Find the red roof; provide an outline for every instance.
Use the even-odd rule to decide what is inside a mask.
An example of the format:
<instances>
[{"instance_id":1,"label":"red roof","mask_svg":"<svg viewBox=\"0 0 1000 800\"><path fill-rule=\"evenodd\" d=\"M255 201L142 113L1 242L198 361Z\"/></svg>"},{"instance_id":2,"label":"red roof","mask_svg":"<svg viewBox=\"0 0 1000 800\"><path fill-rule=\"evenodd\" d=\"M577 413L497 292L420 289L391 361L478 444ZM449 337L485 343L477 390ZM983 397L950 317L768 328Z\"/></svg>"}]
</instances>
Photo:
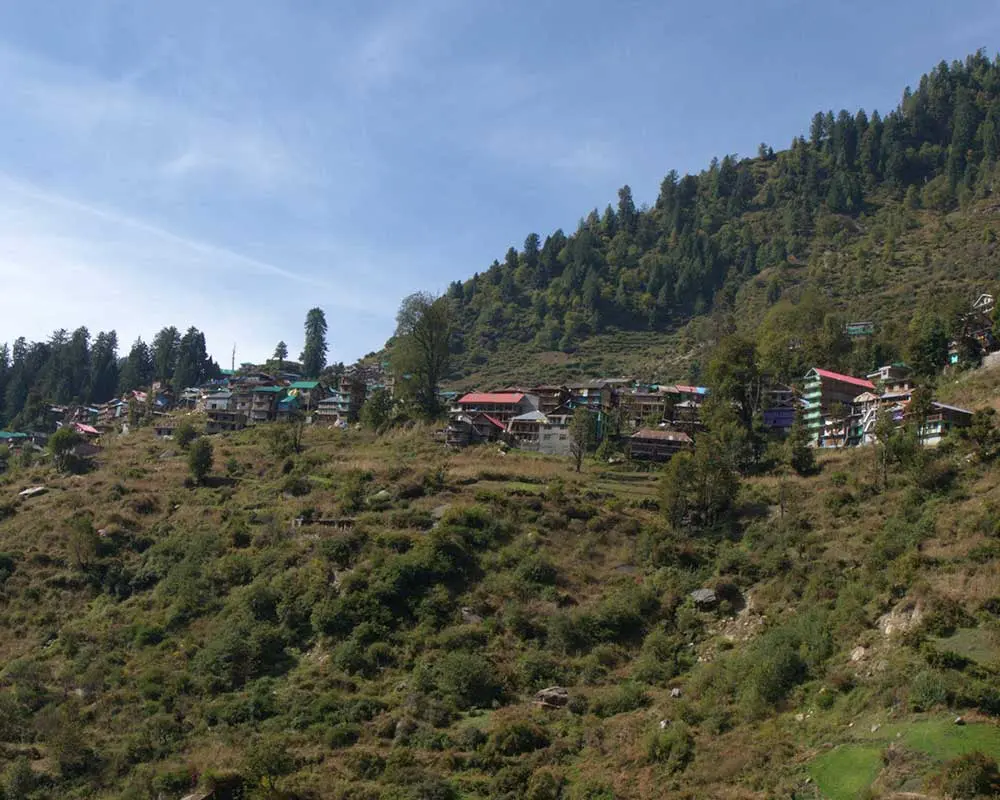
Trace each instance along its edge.
<instances>
[{"instance_id":1,"label":"red roof","mask_svg":"<svg viewBox=\"0 0 1000 800\"><path fill-rule=\"evenodd\" d=\"M80 423L75 423L74 426L78 431L85 434L94 435L100 435L100 432L95 428L89 425L84 424Z\"/></svg>"},{"instance_id":2,"label":"red roof","mask_svg":"<svg viewBox=\"0 0 1000 800\"><path fill-rule=\"evenodd\" d=\"M465 404L517 404L526 396L522 393L470 393L463 396L458 402L460 405Z\"/></svg>"},{"instance_id":3,"label":"red roof","mask_svg":"<svg viewBox=\"0 0 1000 800\"><path fill-rule=\"evenodd\" d=\"M814 371L818 376L863 387L869 389L875 389L874 384L868 380L838 373L814 367Z\"/></svg>"}]
</instances>

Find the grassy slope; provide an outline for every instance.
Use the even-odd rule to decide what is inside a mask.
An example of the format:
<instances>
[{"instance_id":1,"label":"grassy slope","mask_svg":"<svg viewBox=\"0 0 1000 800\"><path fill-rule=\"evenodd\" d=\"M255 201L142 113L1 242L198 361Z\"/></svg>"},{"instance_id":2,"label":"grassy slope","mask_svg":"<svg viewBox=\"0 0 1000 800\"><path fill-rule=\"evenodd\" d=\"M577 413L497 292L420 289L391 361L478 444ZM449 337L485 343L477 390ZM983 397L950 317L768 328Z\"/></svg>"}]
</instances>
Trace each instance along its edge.
<instances>
[{"instance_id":1,"label":"grassy slope","mask_svg":"<svg viewBox=\"0 0 1000 800\"><path fill-rule=\"evenodd\" d=\"M969 716L968 686L996 680L995 662L958 669L930 666L933 651L963 649L985 660L996 621L981 605L999 593L995 509L1000 507L1000 469L967 462L959 451L942 459L958 474L952 485L920 488L914 476L898 475L885 495L870 492L871 452L831 454L818 477L788 481L786 515L777 515L778 477L753 478L744 486L742 524L727 536L692 536L667 530L649 505L656 483L620 480L595 464L578 477L565 461L480 450L445 456L423 429L376 439L364 433L312 430L304 454L290 460L290 478L307 477L313 491L297 499L282 492L292 484L257 431L216 438L216 475L232 457L241 475L211 487L184 489L184 456L144 430L107 448L101 469L82 477L57 477L44 468L0 478L0 502L27 485L46 483L50 493L23 503L0 526L0 548L16 563L0 594L0 708L0 760L24 752L60 797L181 796L189 775L245 768L247 746L255 736L284 737L297 765L284 787L318 797L411 797L406 787L445 778L463 797L518 797L550 776L565 783L564 797L721 797L810 796L809 774L833 797L854 796L839 774L849 765L882 791L918 786L939 761L973 745L1000 756L993 720L976 714L961 731L950 725L956 709ZM477 506L499 524L474 549L475 566L467 577L422 596L390 630L350 637L317 629L324 603L398 578L399 551L419 551L435 533L427 529L444 505L452 509L446 523L461 531L457 510ZM779 633L816 612L832 636L831 649L787 693L761 708L748 689L746 654L761 635ZM913 599L930 616L965 610L957 639L886 639L875 623L903 598ZM500 681L495 703L471 709L450 689L459 679L442 671L450 653L466 651ZM697 613L684 598L691 589L730 580L753 599L734 623L722 613ZM681 769L648 760L647 746L662 721L691 726L695 756ZM275 635L238 677L207 656L235 627L253 637ZM69 519L82 510L105 532L96 561L75 567ZM529 703L534 691L557 682L588 704L544 713ZM355 534L289 523L309 506L320 516L357 515ZM386 488L392 497L385 507L350 510L352 498ZM925 713L912 692L915 675L941 692ZM77 776L59 759L89 745L93 758ZM903 755L882 770L872 757L890 744ZM648 635L657 630L667 642L657 650ZM468 728L484 730L487 743L477 743ZM64 730L79 731L81 741L66 743ZM463 606L483 619L463 623ZM867 648L860 662L849 656L859 644Z\"/></svg>"}]
</instances>

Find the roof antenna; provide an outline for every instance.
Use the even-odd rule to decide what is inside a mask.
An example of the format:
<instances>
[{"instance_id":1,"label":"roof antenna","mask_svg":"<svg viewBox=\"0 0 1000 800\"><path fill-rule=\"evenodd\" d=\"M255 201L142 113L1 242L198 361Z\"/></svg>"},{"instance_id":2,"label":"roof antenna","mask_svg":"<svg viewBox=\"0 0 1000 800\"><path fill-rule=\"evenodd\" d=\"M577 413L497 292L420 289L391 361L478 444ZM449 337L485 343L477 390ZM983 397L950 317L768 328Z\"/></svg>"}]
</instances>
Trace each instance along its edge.
<instances>
[{"instance_id":1,"label":"roof antenna","mask_svg":"<svg viewBox=\"0 0 1000 800\"><path fill-rule=\"evenodd\" d=\"M234 341L233 352L232 350L231 371L235 374L235 362L236 348L236 344Z\"/></svg>"}]
</instances>

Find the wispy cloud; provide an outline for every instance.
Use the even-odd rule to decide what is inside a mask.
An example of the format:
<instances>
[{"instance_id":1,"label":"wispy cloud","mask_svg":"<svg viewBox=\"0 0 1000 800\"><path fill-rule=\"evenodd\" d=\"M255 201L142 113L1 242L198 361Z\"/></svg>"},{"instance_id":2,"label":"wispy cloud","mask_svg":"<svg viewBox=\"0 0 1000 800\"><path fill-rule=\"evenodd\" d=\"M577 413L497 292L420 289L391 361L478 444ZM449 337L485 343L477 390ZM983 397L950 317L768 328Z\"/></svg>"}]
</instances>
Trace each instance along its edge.
<instances>
[{"instance_id":1,"label":"wispy cloud","mask_svg":"<svg viewBox=\"0 0 1000 800\"><path fill-rule=\"evenodd\" d=\"M268 132L256 121L229 119L221 114L196 110L138 90L133 80L109 81L47 60L0 43L0 75L5 86L4 99L0 96L0 112L5 116L29 117L53 139L66 141L74 151L87 146L115 145L112 156L116 169L127 168L133 175L142 174L148 181L163 178L189 178L206 172L254 188L269 190L286 183L308 181L309 169L295 158L282 139Z\"/></svg>"}]
</instances>

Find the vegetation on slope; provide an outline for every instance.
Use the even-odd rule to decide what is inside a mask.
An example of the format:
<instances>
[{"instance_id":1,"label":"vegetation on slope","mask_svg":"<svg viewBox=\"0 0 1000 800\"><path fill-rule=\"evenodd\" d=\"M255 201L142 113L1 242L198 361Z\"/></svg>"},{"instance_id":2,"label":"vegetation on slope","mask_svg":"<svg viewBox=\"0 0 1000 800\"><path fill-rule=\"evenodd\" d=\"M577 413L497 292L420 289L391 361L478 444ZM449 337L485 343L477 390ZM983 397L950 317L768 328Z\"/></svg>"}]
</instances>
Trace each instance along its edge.
<instances>
[{"instance_id":1,"label":"vegetation on slope","mask_svg":"<svg viewBox=\"0 0 1000 800\"><path fill-rule=\"evenodd\" d=\"M590 798L839 796L837 758L864 762L875 793L940 786L976 766L944 763L973 750L1000 757L993 719L998 712L998 468L978 444L955 441L931 453L893 442L887 487L880 478L878 448L823 455L818 474L798 478L773 450L736 482L703 453L660 477L588 461L578 476L567 461L483 449L449 455L421 428L384 434L308 429L297 455L274 428L215 437L213 465L201 482L188 479L188 455L144 429L110 443L96 472L65 477L44 464L17 465L0 478L0 624L0 753L6 797L180 797L193 786L244 784L250 796L299 798ZM533 694L554 684L569 690L565 708L539 708ZM696 607L689 592L712 587L721 601L715 610ZM715 470L707 507L700 506L703 470ZM728 446L721 422L700 448ZM49 493L18 501L17 491L41 483ZM968 722L959 737L949 735L956 712Z\"/></svg>"},{"instance_id":2,"label":"vegetation on slope","mask_svg":"<svg viewBox=\"0 0 1000 800\"><path fill-rule=\"evenodd\" d=\"M636 372L649 378L697 378L699 349L713 340L722 316L751 331L773 304L813 289L825 299L824 314L845 313L881 324L886 345L903 350L907 332L895 315L910 312L918 299L959 297L963 305L998 274L994 188L1000 141L1000 65L980 53L961 63L939 65L887 115L842 112L815 115L808 136L796 138L788 150L776 153L763 144L756 158L723 157L699 175L667 175L653 207L637 209L627 186L620 189L617 207L590 213L570 236L558 230L542 242L535 233L484 272L447 290L458 309L456 379L464 383L497 384L505 379L548 380L582 374Z\"/></svg>"}]
</instances>

